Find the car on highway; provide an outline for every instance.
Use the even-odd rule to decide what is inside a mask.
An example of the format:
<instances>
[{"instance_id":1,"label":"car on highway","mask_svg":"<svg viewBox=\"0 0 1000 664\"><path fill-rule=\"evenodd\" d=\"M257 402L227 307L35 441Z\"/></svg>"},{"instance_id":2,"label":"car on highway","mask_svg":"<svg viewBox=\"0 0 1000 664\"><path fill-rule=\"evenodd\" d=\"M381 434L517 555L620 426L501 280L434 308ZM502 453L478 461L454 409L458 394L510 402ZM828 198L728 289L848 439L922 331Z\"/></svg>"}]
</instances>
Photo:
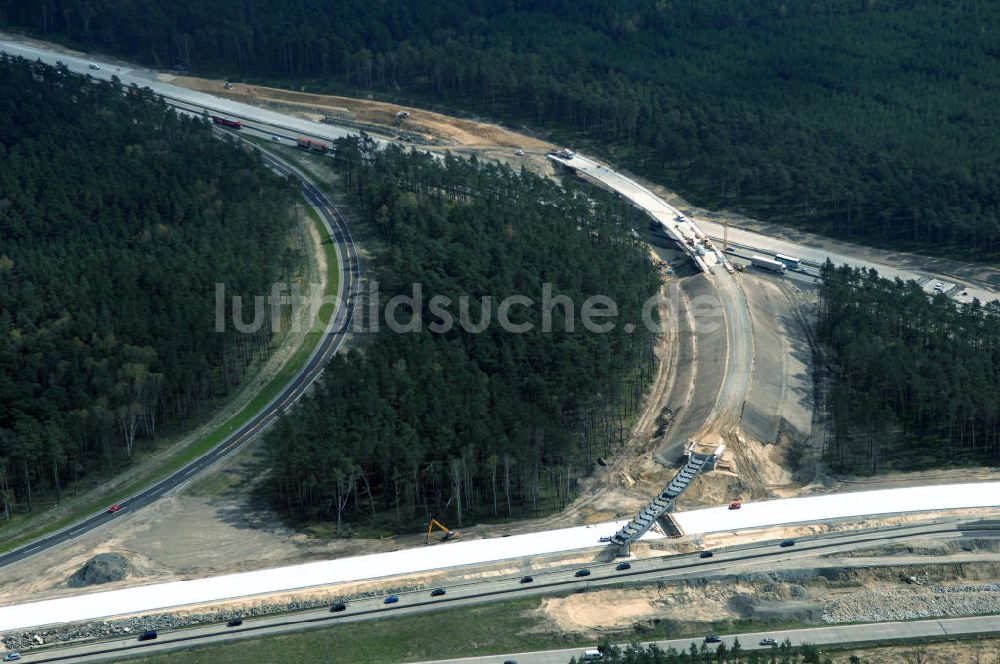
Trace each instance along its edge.
<instances>
[{"instance_id":1,"label":"car on highway","mask_svg":"<svg viewBox=\"0 0 1000 664\"><path fill-rule=\"evenodd\" d=\"M227 627L235 627L243 625L243 620L240 618L232 618L227 623Z\"/></svg>"},{"instance_id":2,"label":"car on highway","mask_svg":"<svg viewBox=\"0 0 1000 664\"><path fill-rule=\"evenodd\" d=\"M7 662L12 661L16 661L21 659L21 654L18 652L11 652L4 656L2 661Z\"/></svg>"},{"instance_id":3,"label":"car on highway","mask_svg":"<svg viewBox=\"0 0 1000 664\"><path fill-rule=\"evenodd\" d=\"M156 639L159 635L155 629L151 629L143 632L138 638L139 641L147 641Z\"/></svg>"},{"instance_id":4,"label":"car on highway","mask_svg":"<svg viewBox=\"0 0 1000 664\"><path fill-rule=\"evenodd\" d=\"M760 646L777 646L777 642L774 638L765 637L760 640L759 643Z\"/></svg>"},{"instance_id":5,"label":"car on highway","mask_svg":"<svg viewBox=\"0 0 1000 664\"><path fill-rule=\"evenodd\" d=\"M530 583L534 581L533 576L528 575L521 577L521 578L519 582L522 584Z\"/></svg>"},{"instance_id":6,"label":"car on highway","mask_svg":"<svg viewBox=\"0 0 1000 664\"><path fill-rule=\"evenodd\" d=\"M603 536L599 538L599 542L602 543L607 543L611 542L612 537L610 536Z\"/></svg>"},{"instance_id":7,"label":"car on highway","mask_svg":"<svg viewBox=\"0 0 1000 664\"><path fill-rule=\"evenodd\" d=\"M112 505L107 509L107 513L112 514L113 514L123 509L122 505L117 503Z\"/></svg>"},{"instance_id":8,"label":"car on highway","mask_svg":"<svg viewBox=\"0 0 1000 664\"><path fill-rule=\"evenodd\" d=\"M709 635L704 638L704 643L708 644L721 643L722 639L716 635Z\"/></svg>"},{"instance_id":9,"label":"car on highway","mask_svg":"<svg viewBox=\"0 0 1000 664\"><path fill-rule=\"evenodd\" d=\"M699 555L700 558L709 558L713 557L714 553L711 551L705 550L707 551L702 551Z\"/></svg>"},{"instance_id":10,"label":"car on highway","mask_svg":"<svg viewBox=\"0 0 1000 664\"><path fill-rule=\"evenodd\" d=\"M525 153L523 149L518 149L515 154L518 156L524 156L525 154Z\"/></svg>"},{"instance_id":11,"label":"car on highway","mask_svg":"<svg viewBox=\"0 0 1000 664\"><path fill-rule=\"evenodd\" d=\"M391 595L387 597L383 600L384 605L385 604L393 604L398 602L400 598L396 595Z\"/></svg>"},{"instance_id":12,"label":"car on highway","mask_svg":"<svg viewBox=\"0 0 1000 664\"><path fill-rule=\"evenodd\" d=\"M446 592L444 588L436 588L430 593L432 597L442 596L446 594Z\"/></svg>"},{"instance_id":13,"label":"car on highway","mask_svg":"<svg viewBox=\"0 0 1000 664\"><path fill-rule=\"evenodd\" d=\"M332 605L330 612L341 612L346 610L347 606L345 602L340 602Z\"/></svg>"},{"instance_id":14,"label":"car on highway","mask_svg":"<svg viewBox=\"0 0 1000 664\"><path fill-rule=\"evenodd\" d=\"M780 543L780 547L790 547L795 545L795 541L790 539L786 540L785 540Z\"/></svg>"},{"instance_id":15,"label":"car on highway","mask_svg":"<svg viewBox=\"0 0 1000 664\"><path fill-rule=\"evenodd\" d=\"M622 571L631 569L631 564L628 562L622 562L617 565L615 569L618 571Z\"/></svg>"},{"instance_id":16,"label":"car on highway","mask_svg":"<svg viewBox=\"0 0 1000 664\"><path fill-rule=\"evenodd\" d=\"M729 504L728 509L731 510L736 510L741 509L742 505L740 501L734 501Z\"/></svg>"},{"instance_id":17,"label":"car on highway","mask_svg":"<svg viewBox=\"0 0 1000 664\"><path fill-rule=\"evenodd\" d=\"M506 659L508 660L504 660L503 664L517 664L519 663L515 660L511 659Z\"/></svg>"},{"instance_id":18,"label":"car on highway","mask_svg":"<svg viewBox=\"0 0 1000 664\"><path fill-rule=\"evenodd\" d=\"M281 142L282 139L279 136L275 135L271 135L270 139L273 141L277 142Z\"/></svg>"},{"instance_id":19,"label":"car on highway","mask_svg":"<svg viewBox=\"0 0 1000 664\"><path fill-rule=\"evenodd\" d=\"M100 70L101 68L98 64L94 63L89 63L88 67L92 70Z\"/></svg>"},{"instance_id":20,"label":"car on highway","mask_svg":"<svg viewBox=\"0 0 1000 664\"><path fill-rule=\"evenodd\" d=\"M584 568L576 571L574 576L577 577L586 577L591 575L591 571L588 569Z\"/></svg>"}]
</instances>

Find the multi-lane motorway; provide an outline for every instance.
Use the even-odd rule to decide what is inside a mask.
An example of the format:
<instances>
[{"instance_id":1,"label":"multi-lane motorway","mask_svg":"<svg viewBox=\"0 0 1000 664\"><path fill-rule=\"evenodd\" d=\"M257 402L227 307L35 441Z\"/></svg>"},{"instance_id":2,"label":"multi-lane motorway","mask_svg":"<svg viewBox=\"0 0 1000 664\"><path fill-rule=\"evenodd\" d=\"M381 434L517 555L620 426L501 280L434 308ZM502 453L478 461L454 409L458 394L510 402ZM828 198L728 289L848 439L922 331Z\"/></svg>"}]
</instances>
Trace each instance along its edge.
<instances>
[{"instance_id":1,"label":"multi-lane motorway","mask_svg":"<svg viewBox=\"0 0 1000 664\"><path fill-rule=\"evenodd\" d=\"M816 555L822 547L859 545L831 534L787 551L774 550L754 551L753 547L732 549L707 560L684 557L635 562L632 571L618 571L611 565L594 566L592 576L585 580L576 579L569 569L542 575L533 584L519 584L516 579L505 579L449 588L446 597L432 599L423 595L405 595L398 605L381 605L377 599L359 602L342 615L323 611L253 620L235 631L213 626L164 635L155 644L140 646L148 650L172 648L230 638L243 638L341 621L368 619L390 612L396 614L489 601L503 595L520 595L644 580L709 575L736 568L765 564L770 565L792 557ZM308 179L278 158L264 151L265 158L275 169L301 180L304 194L320 214L336 242L341 261L342 276L337 311L324 338L302 372L260 414L207 455L123 502L127 509L138 509L187 481L258 434L277 414L296 400L322 370L326 360L340 348L354 311L351 304L359 286L359 265L349 232L339 212ZM89 69L90 61L0 40L0 50L53 63L59 60L74 70L107 79L114 74L124 82L151 88L179 107L232 115L266 135L278 129L328 140L353 132L288 116L174 86L145 70L104 65L98 70ZM753 352L751 339L744 353L728 353L735 364L727 370L728 388L723 390L715 414L737 416L746 392ZM0 557L0 566L28 557L109 522L115 515L97 514L64 530ZM88 645L31 655L26 661L51 661L68 658L91 659L120 657L123 650L139 646L132 640ZM731 306L726 311L729 341L736 344L750 326L744 315L746 306L737 280L720 275L725 287L734 289L725 299ZM889 535L902 538L902 530ZM874 541L870 532L866 545ZM796 253L793 247L782 252Z\"/></svg>"},{"instance_id":2,"label":"multi-lane motorway","mask_svg":"<svg viewBox=\"0 0 1000 664\"><path fill-rule=\"evenodd\" d=\"M714 552L712 557L704 558L698 553L633 560L628 570L617 569L619 561L532 572L532 582L522 583L521 578L531 570L514 575L445 586L446 594L434 598L428 588L397 594L399 601L388 605L381 596L348 602L344 612L332 612L326 607L301 612L245 620L239 627L228 628L220 623L161 633L155 642L139 642L135 637L48 648L26 653L24 662L72 661L77 662L101 661L154 652L270 635L353 622L474 605L504 599L583 590L626 584L646 584L657 581L712 577L789 565L820 556L846 552L914 538L996 537L1000 532L996 522L954 518L931 524L893 527L843 533L830 533L798 541L792 547L782 547L776 541L743 545ZM528 662L563 662L567 659L524 659ZM575 576L581 567L590 570L588 577ZM497 660L486 658L480 661L492 662Z\"/></svg>"},{"instance_id":3,"label":"multi-lane motorway","mask_svg":"<svg viewBox=\"0 0 1000 664\"><path fill-rule=\"evenodd\" d=\"M950 639L985 634L995 634L1000 628L1000 623L995 616L977 616L973 617L850 625L838 625L802 629L739 633L720 637L722 643L731 649L737 638L743 650L769 650L772 646L760 644L762 639L773 639L780 644L787 639L793 646L807 645L830 646L842 649L855 645L874 644L887 641L925 639ZM507 661L514 661L518 664L567 664L573 656L579 660L585 648L579 648L526 652L443 660L426 661L418 664L501 664ZM688 650L692 643L700 647L703 637L653 641L642 645L654 644L663 649ZM719 644L714 644L709 647L714 650ZM623 649L628 644L619 644Z\"/></svg>"}]
</instances>

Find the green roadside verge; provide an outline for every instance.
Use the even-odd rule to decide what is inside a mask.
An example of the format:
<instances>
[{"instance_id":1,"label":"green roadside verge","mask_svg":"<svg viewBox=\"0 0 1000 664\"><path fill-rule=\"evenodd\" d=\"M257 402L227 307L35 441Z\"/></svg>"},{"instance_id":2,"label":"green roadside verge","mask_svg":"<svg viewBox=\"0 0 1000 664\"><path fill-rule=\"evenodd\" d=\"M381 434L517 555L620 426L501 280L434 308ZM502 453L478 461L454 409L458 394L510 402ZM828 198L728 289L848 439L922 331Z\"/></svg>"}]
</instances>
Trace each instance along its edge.
<instances>
[{"instance_id":1,"label":"green roadside verge","mask_svg":"<svg viewBox=\"0 0 1000 664\"><path fill-rule=\"evenodd\" d=\"M121 489L81 505L62 518L12 538L4 540L0 553L11 550L64 528L98 511L139 491L144 487L162 480L197 458L205 454L250 420L286 386L303 367L321 339L335 309L334 303L339 286L340 268L336 247L327 229L310 205L305 209L319 232L327 266L327 286L323 297L330 300L324 303L318 312L319 324L313 326L306 334L300 347L271 380L237 413L209 434L180 450Z\"/></svg>"},{"instance_id":2,"label":"green roadside verge","mask_svg":"<svg viewBox=\"0 0 1000 664\"><path fill-rule=\"evenodd\" d=\"M540 605L540 599L523 599L508 602L443 610L419 615L346 623L327 628L201 647L144 657L133 657L123 661L161 664L181 660L197 664L242 664L247 661L313 663L319 664L334 661L339 663L392 664L403 662L456 658L471 655L589 645L593 647L594 642L566 638L541 632L535 633L539 620L536 613Z\"/></svg>"},{"instance_id":3,"label":"green roadside verge","mask_svg":"<svg viewBox=\"0 0 1000 664\"><path fill-rule=\"evenodd\" d=\"M335 661L339 664L390 664L495 655L498 661L506 653L579 648L581 652L598 644L596 639L550 631L540 614L543 600L538 597L441 610L423 614L344 623L286 634L224 642L147 656L137 656L114 661L119 663L166 664L181 660L195 664L242 664L248 661L312 663L319 664ZM705 634L728 634L752 631L806 628L817 626L793 621L741 621L716 623L699 631L674 631L665 622L656 628L643 630L625 629L604 634L601 641L615 643L691 637L693 643L700 646ZM836 661L844 661L854 652L863 650L954 641L976 641L992 637L972 634L942 638L909 639L879 643L822 647L824 655L838 654Z\"/></svg>"}]
</instances>

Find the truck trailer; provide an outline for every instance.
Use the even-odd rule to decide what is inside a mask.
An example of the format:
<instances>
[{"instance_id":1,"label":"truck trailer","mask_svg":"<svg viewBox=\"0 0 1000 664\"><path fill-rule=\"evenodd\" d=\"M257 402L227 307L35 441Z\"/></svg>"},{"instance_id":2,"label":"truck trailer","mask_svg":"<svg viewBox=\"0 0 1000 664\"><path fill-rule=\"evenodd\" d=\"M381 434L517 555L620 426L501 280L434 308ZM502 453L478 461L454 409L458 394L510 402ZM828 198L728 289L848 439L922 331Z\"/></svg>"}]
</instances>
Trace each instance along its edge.
<instances>
[{"instance_id":1,"label":"truck trailer","mask_svg":"<svg viewBox=\"0 0 1000 664\"><path fill-rule=\"evenodd\" d=\"M784 274L788 267L783 263L779 261L761 256L755 255L751 257L751 264L755 267L771 271L780 274Z\"/></svg>"},{"instance_id":2,"label":"truck trailer","mask_svg":"<svg viewBox=\"0 0 1000 664\"><path fill-rule=\"evenodd\" d=\"M302 137L297 137L296 140L297 147L306 150L314 152L325 153L329 151L329 147L325 142L317 141Z\"/></svg>"},{"instance_id":3,"label":"truck trailer","mask_svg":"<svg viewBox=\"0 0 1000 664\"><path fill-rule=\"evenodd\" d=\"M213 115L211 118L214 124L225 127L238 130L243 128L240 120L233 120Z\"/></svg>"}]
</instances>

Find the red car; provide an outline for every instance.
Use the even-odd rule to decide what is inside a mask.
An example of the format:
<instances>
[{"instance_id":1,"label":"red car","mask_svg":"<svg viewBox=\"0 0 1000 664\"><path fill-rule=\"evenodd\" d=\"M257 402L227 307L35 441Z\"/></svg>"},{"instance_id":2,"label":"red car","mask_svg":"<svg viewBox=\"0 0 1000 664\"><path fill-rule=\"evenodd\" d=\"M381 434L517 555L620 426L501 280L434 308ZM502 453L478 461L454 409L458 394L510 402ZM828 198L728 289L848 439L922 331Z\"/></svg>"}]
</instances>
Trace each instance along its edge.
<instances>
[{"instance_id":1,"label":"red car","mask_svg":"<svg viewBox=\"0 0 1000 664\"><path fill-rule=\"evenodd\" d=\"M729 504L728 510L735 510L740 509L742 505L740 501L734 501Z\"/></svg>"},{"instance_id":2,"label":"red car","mask_svg":"<svg viewBox=\"0 0 1000 664\"><path fill-rule=\"evenodd\" d=\"M122 505L118 503L114 504L108 508L107 513L112 514L122 509Z\"/></svg>"}]
</instances>

